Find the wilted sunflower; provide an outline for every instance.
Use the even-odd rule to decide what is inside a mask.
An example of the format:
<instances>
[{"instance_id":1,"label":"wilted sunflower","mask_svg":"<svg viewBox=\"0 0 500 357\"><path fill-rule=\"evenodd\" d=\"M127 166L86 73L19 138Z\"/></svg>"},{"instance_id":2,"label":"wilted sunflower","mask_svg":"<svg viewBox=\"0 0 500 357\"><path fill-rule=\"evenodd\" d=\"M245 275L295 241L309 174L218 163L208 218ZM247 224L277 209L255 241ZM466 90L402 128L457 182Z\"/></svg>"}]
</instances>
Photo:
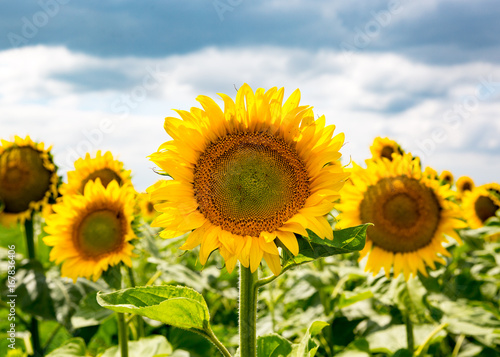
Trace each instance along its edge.
<instances>
[{"instance_id":1,"label":"wilted sunflower","mask_svg":"<svg viewBox=\"0 0 500 357\"><path fill-rule=\"evenodd\" d=\"M443 184L453 185L454 181L454 177L452 173L449 171L445 170L440 173L439 178Z\"/></svg>"},{"instance_id":2,"label":"wilted sunflower","mask_svg":"<svg viewBox=\"0 0 500 357\"><path fill-rule=\"evenodd\" d=\"M279 252L276 244L279 240L292 254L298 255L298 244L295 234L307 235L306 228L323 238L333 239L332 229L325 216L332 208L347 175L338 162L341 155L339 151L344 141L343 133L332 137L335 126L325 126L324 115L316 120L310 106L299 106L300 93L297 89L282 105L284 89L259 89L254 93L246 83L238 90L235 103L228 95L220 94L225 104L224 111L210 98L201 95L197 99L204 109L192 108L190 112L178 110L181 119L169 117L165 121L165 130L174 139L161 145L158 152L151 155L151 160L174 179L165 181L162 186L149 188L152 199L167 201L154 207L163 213L153 222L154 226L164 227L161 237L172 238L192 231L181 249L192 249L201 244L200 261L204 265L212 251L219 249L230 273L238 260L254 273L263 257L275 275L281 271Z\"/></svg>"},{"instance_id":3,"label":"wilted sunflower","mask_svg":"<svg viewBox=\"0 0 500 357\"><path fill-rule=\"evenodd\" d=\"M78 277L92 278L96 281L108 267L123 262L130 267L133 246L128 242L135 237L131 225L134 207L134 192L129 187L120 188L116 181L111 181L106 188L101 183L99 178L94 181L89 181L85 187L83 195L64 195L62 201L53 206L55 213L47 217L45 230L49 235L43 238L46 244L53 247L50 254L50 260L58 264L62 262L61 275L72 279L76 281Z\"/></svg>"},{"instance_id":4,"label":"wilted sunflower","mask_svg":"<svg viewBox=\"0 0 500 357\"><path fill-rule=\"evenodd\" d=\"M373 159L379 159L383 157L387 158L388 160L392 160L392 154L403 155L404 153L400 146L396 141L386 138L376 137L370 149Z\"/></svg>"},{"instance_id":5,"label":"wilted sunflower","mask_svg":"<svg viewBox=\"0 0 500 357\"><path fill-rule=\"evenodd\" d=\"M466 176L462 176L457 180L456 184L457 194L460 199L467 191L471 191L473 190L475 186L474 182L471 178Z\"/></svg>"},{"instance_id":6,"label":"wilted sunflower","mask_svg":"<svg viewBox=\"0 0 500 357\"><path fill-rule=\"evenodd\" d=\"M470 228L474 229L482 227L487 219L495 216L496 212L500 209L500 199L494 192L495 185L491 184L475 187L470 191L465 192L462 201L462 207L465 217Z\"/></svg>"},{"instance_id":7,"label":"wilted sunflower","mask_svg":"<svg viewBox=\"0 0 500 357\"><path fill-rule=\"evenodd\" d=\"M111 152L107 151L103 156L100 150L96 153L96 158L91 158L89 153L86 154L85 159L81 158L74 162L75 170L67 172L68 178L68 182L62 185L61 192L63 195L76 194L82 194L86 183L90 181L94 181L98 177L105 188L114 179L120 186L131 185L130 170L124 170L122 162L114 159Z\"/></svg>"},{"instance_id":8,"label":"wilted sunflower","mask_svg":"<svg viewBox=\"0 0 500 357\"><path fill-rule=\"evenodd\" d=\"M419 271L426 276L426 265L434 269L434 262L446 263L438 254L449 256L448 252L441 244L448 241L444 234L451 235L460 242L459 238L454 229L464 225L457 219L460 215L457 205L446 199L454 194L447 186L440 186L438 181L427 178L422 172L418 160L412 160L411 153L403 156L394 156L392 162L386 159L367 162L367 170L355 165L351 174L352 185L346 185L341 194L341 204L336 207L341 211L339 218L339 226L348 227L370 222L375 224L368 228L365 248L361 252L361 258L368 254L366 269L376 274L383 268L388 278L392 266L396 277L402 272L407 280L411 274L415 275Z\"/></svg>"},{"instance_id":9,"label":"wilted sunflower","mask_svg":"<svg viewBox=\"0 0 500 357\"><path fill-rule=\"evenodd\" d=\"M13 142L1 140L0 153L0 224L10 225L18 221L22 222L30 217L33 210L40 210L53 198L57 197L57 186L59 178L50 153L51 148L44 149L44 143L34 143L29 136L23 139L16 135Z\"/></svg>"}]
</instances>

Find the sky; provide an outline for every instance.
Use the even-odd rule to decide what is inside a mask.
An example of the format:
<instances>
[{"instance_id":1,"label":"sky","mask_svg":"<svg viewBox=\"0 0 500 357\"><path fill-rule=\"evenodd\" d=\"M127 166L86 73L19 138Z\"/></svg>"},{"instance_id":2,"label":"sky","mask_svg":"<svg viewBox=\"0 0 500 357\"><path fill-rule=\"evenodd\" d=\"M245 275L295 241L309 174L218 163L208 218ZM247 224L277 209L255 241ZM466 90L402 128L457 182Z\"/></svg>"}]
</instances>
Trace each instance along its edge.
<instances>
[{"instance_id":1,"label":"sky","mask_svg":"<svg viewBox=\"0 0 500 357\"><path fill-rule=\"evenodd\" d=\"M345 132L346 143L341 150L345 164L351 160L361 163L370 156L369 148L375 136L388 137L398 142L405 150L421 157L423 164L439 171L449 170L457 177L467 174L478 184L500 181L500 4L495 0L401 0L379 1L285 0L157 0L144 1L112 0L105 1L47 0L17 2L0 0L0 139L29 135L34 139L53 146L53 155L62 175L74 168L73 162L86 153L109 150L131 170L136 188L143 191L159 179L147 157L169 138L163 128L164 117L177 115L172 109L188 110L199 105L195 98L202 93L222 104L216 93L225 93L234 98L238 87L247 82L252 88L285 87L285 98L299 87L302 95L301 104L314 106L315 115L326 115L328 124L336 124L336 132Z\"/></svg>"}]
</instances>

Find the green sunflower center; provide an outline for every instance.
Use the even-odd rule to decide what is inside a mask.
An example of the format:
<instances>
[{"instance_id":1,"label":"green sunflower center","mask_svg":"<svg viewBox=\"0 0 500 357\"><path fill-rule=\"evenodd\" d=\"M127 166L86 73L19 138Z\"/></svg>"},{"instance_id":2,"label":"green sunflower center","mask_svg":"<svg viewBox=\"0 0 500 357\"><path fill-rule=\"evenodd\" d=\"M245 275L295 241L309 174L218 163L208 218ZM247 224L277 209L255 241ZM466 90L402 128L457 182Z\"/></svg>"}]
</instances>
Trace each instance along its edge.
<instances>
[{"instance_id":1,"label":"green sunflower center","mask_svg":"<svg viewBox=\"0 0 500 357\"><path fill-rule=\"evenodd\" d=\"M91 212L83 218L75 232L76 245L83 254L88 258L98 258L103 255L119 250L124 241L124 223L125 225L123 213L107 210L100 210Z\"/></svg>"},{"instance_id":2,"label":"green sunflower center","mask_svg":"<svg viewBox=\"0 0 500 357\"><path fill-rule=\"evenodd\" d=\"M29 209L30 202L38 202L43 200L51 185L51 177L53 172L45 168L43 159L40 152L31 147L13 147L8 149L0 155L0 199L3 203L5 213L20 213Z\"/></svg>"},{"instance_id":3,"label":"green sunflower center","mask_svg":"<svg viewBox=\"0 0 500 357\"><path fill-rule=\"evenodd\" d=\"M294 150L281 139L262 133L242 133L228 135L209 145L198 161L194 171L194 188L200 211L213 223L234 234L257 236L263 231L271 232L280 227L303 206L309 194L309 183L305 165Z\"/></svg>"},{"instance_id":4,"label":"green sunflower center","mask_svg":"<svg viewBox=\"0 0 500 357\"><path fill-rule=\"evenodd\" d=\"M116 180L120 186L122 184L122 180L120 176L114 171L113 170L108 168L104 168L104 169L97 170L88 175L86 179L83 180L81 186L80 190L83 194L84 188L87 182L91 181L95 181L98 178L100 178L101 182L104 187L108 187L107 186L111 181Z\"/></svg>"},{"instance_id":5,"label":"green sunflower center","mask_svg":"<svg viewBox=\"0 0 500 357\"><path fill-rule=\"evenodd\" d=\"M392 252L411 252L426 246L432 241L441 219L440 213L441 209L437 198L432 190L417 180L409 177L402 176L394 178L384 178L376 184L368 188L360 205L360 214L362 222L372 222L375 226L369 227L368 235L375 245Z\"/></svg>"},{"instance_id":6,"label":"green sunflower center","mask_svg":"<svg viewBox=\"0 0 500 357\"><path fill-rule=\"evenodd\" d=\"M475 204L475 211L478 218L483 222L484 222L489 218L495 216L496 212L500 207L497 205L495 203L490 197L484 196L479 196L476 201Z\"/></svg>"}]
</instances>

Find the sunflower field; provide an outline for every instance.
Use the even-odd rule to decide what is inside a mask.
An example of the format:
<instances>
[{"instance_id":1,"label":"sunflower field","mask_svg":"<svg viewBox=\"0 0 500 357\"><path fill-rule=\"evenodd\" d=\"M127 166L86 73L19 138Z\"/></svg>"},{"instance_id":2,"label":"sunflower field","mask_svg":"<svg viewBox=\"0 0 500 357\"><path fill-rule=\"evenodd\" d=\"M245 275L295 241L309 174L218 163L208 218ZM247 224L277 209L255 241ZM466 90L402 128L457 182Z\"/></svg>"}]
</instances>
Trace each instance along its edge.
<instances>
[{"instance_id":1,"label":"sunflower field","mask_svg":"<svg viewBox=\"0 0 500 357\"><path fill-rule=\"evenodd\" d=\"M469 177L454 178L452 171L437 172L390 138L375 137L366 162L352 162L341 155L345 138L307 105L301 105L298 89L285 99L283 88L256 89L243 84L234 99L222 93L223 109L210 97L198 96L199 106L165 119L164 129L172 140L158 144L158 150L149 156L159 177L145 192L137 192L131 181L133 174L112 152L92 152L74 162L74 169L63 179L54 162L50 147L26 137L3 138L0 147L0 251L1 257L0 356L204 357L208 356L241 357L349 357L500 356L500 183L477 186Z\"/></svg>"}]
</instances>

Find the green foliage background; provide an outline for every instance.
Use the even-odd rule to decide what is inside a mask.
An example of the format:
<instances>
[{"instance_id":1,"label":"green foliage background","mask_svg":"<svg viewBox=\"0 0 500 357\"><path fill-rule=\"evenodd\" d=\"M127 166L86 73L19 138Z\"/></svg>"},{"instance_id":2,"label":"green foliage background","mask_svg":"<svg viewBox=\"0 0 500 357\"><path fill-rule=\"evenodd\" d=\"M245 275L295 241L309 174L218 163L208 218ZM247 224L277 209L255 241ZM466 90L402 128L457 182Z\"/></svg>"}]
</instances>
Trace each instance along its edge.
<instances>
[{"instance_id":1,"label":"green foliage background","mask_svg":"<svg viewBox=\"0 0 500 357\"><path fill-rule=\"evenodd\" d=\"M500 219L492 219L485 228L477 230L462 230L463 246L451 244L448 248L452 255L446 266L440 266L427 277L420 276L406 283L401 278L388 280L381 274L373 277L364 272L357 260L358 254L343 254L296 266L307 261L301 256L287 262L295 267L260 290L258 305L259 357L298 356L384 357L389 356L408 356L404 318L410 316L415 331L415 345L420 356L500 356L500 243L485 241L485 235L500 231ZM96 283L81 279L75 284L59 277L59 268L48 261L49 249L42 243L41 222L36 222L38 237L37 256L41 263L26 261L23 231L19 228L0 227L1 265L0 355L7 356L9 352L7 336L8 326L6 296L7 246L14 244L16 248L17 299L16 304L18 338L15 345L24 351L29 336L26 331L30 313L40 319L41 342L48 356L118 356L116 315L96 302L97 291L112 292L113 287L130 287L128 272L123 268L113 269ZM213 254L203 269L197 261L198 250L184 252L178 249L184 239L161 240L150 226L144 223L138 230L133 271L137 286L152 285L185 286L201 294L206 302L212 329L221 341L235 354L238 342L238 271L228 274L218 253ZM176 328L159 321L143 318L146 337L138 339L135 324L130 316L130 356L147 356L201 357L221 355L217 349L196 331ZM301 239L301 252L314 244L314 239L310 242ZM264 267L261 276L271 275Z\"/></svg>"}]
</instances>

